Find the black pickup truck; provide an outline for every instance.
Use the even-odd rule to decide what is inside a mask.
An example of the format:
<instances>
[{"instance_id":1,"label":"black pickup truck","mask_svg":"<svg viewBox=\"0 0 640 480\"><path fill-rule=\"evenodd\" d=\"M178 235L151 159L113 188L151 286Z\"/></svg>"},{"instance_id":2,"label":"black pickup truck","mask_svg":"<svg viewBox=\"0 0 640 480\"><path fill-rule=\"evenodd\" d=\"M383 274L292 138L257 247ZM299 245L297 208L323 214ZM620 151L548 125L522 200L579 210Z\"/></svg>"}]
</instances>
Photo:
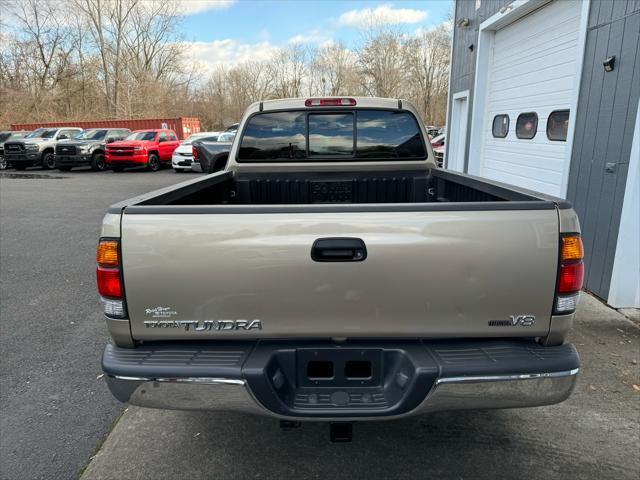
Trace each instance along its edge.
<instances>
[{"instance_id":1,"label":"black pickup truck","mask_svg":"<svg viewBox=\"0 0 640 480\"><path fill-rule=\"evenodd\" d=\"M223 170L227 164L228 156L235 138L235 131L232 132L226 131L218 137L217 141L198 140L194 141L192 149L193 151L193 161L191 165L192 170L197 172L212 173Z\"/></svg>"}]
</instances>

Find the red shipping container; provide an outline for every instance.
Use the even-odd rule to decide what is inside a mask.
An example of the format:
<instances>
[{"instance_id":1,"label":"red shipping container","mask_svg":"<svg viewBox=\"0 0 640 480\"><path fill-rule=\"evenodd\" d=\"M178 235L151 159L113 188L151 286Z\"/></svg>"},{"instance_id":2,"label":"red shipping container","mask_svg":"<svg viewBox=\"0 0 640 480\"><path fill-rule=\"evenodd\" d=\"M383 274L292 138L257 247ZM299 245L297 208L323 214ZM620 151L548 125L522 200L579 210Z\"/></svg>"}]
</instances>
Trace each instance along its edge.
<instances>
[{"instance_id":1,"label":"red shipping container","mask_svg":"<svg viewBox=\"0 0 640 480\"><path fill-rule=\"evenodd\" d=\"M177 118L128 119L122 120L105 120L83 121L47 122L23 124L11 124L11 130L32 130L43 127L77 127L85 129L94 128L127 128L131 130L157 129L164 128L174 130L180 140L185 140L190 134L201 132L200 119L193 117L179 117Z\"/></svg>"}]
</instances>

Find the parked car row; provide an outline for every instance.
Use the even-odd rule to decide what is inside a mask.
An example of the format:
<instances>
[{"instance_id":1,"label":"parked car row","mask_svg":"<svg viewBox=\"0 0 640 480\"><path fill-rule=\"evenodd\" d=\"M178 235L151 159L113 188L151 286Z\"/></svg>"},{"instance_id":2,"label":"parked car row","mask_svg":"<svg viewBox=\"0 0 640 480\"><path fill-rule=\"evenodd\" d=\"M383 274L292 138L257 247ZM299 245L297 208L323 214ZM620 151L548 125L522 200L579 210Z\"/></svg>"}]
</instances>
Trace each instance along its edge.
<instances>
[{"instance_id":1,"label":"parked car row","mask_svg":"<svg viewBox=\"0 0 640 480\"><path fill-rule=\"evenodd\" d=\"M124 128L96 128L84 130L74 127L39 128L31 132L0 132L0 169L12 167L19 171L36 165L49 170L56 168L62 171L69 171L73 168L87 166L96 171L111 170L120 171L130 167L144 167L154 172L165 166L171 166L178 172L192 170L193 156L192 142L197 139L210 143L218 141L232 142L238 124L233 124L226 132L200 132L191 136L181 144L175 132L169 129L154 129L130 131Z\"/></svg>"}]
</instances>

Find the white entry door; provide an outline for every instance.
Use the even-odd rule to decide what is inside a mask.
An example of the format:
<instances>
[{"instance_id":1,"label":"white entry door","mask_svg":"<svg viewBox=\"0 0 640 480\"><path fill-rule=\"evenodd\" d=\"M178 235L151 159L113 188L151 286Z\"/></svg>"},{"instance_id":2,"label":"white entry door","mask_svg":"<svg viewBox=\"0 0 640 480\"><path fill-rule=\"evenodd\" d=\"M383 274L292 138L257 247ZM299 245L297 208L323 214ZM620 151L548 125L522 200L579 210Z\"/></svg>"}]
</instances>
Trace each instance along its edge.
<instances>
[{"instance_id":1,"label":"white entry door","mask_svg":"<svg viewBox=\"0 0 640 480\"><path fill-rule=\"evenodd\" d=\"M465 153L468 118L469 90L463 92L459 92L453 95L451 108L449 138L444 139L447 145L446 150L445 165L447 169L463 172L465 171Z\"/></svg>"}]
</instances>

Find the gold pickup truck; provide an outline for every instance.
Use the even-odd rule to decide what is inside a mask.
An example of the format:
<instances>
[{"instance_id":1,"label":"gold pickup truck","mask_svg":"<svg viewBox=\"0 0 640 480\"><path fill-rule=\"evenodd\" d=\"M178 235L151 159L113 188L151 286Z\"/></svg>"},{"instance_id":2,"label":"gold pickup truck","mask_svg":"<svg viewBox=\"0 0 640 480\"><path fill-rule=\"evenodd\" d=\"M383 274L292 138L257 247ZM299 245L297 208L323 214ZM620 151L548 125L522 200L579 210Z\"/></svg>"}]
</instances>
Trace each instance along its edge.
<instances>
[{"instance_id":1,"label":"gold pickup truck","mask_svg":"<svg viewBox=\"0 0 640 480\"><path fill-rule=\"evenodd\" d=\"M223 170L111 206L105 217L97 257L98 286L113 343L106 346L101 364L111 392L121 401L153 408L237 411L267 415L286 421L317 420L340 422L394 418L441 410L540 406L559 402L570 396L580 366L575 347L563 342L572 323L582 283L583 255L578 218L567 201L437 167L423 125L411 103L395 98L330 98L263 101L247 108Z\"/></svg>"}]
</instances>

